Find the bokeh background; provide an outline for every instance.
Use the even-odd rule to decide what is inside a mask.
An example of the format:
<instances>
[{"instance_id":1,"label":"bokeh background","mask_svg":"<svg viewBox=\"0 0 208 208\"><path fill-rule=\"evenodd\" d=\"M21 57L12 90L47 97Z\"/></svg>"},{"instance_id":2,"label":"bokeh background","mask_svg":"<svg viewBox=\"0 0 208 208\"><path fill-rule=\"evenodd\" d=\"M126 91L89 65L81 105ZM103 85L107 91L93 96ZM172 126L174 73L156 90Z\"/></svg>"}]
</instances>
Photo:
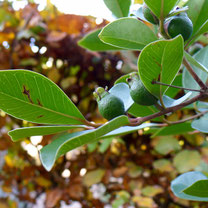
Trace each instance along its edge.
<instances>
[{"instance_id":1,"label":"bokeh background","mask_svg":"<svg viewBox=\"0 0 208 208\"><path fill-rule=\"evenodd\" d=\"M146 129L118 138L111 138L75 149L58 159L52 171L48 172L41 166L38 154L40 149L54 139L56 135L30 137L25 139L21 142L13 143L7 133L14 128L32 126L36 125L13 118L0 111L0 208L49 208L53 207L70 208L166 208L207 208L207 203L190 202L176 198L170 190L170 182L179 174L192 170L198 170L208 174L208 136L192 130L189 124L181 124L160 133ZM87 119L97 122L106 122L98 113L96 103L91 94L97 86L112 87L115 80L125 73L137 70L136 62L139 54L135 52L90 52L78 46L77 42L90 31L103 26L115 19L101 0L29 0L17 0L15 1L0 1L0 70L11 69L28 69L42 74L46 76L62 88L65 93L69 96ZM175 113L168 118L172 121L187 117L191 112L187 109ZM143 1L135 0L132 9L138 8ZM207 45L206 35L199 41L203 46ZM175 90L175 97L180 96L182 92ZM178 75L177 82L181 81L182 76Z\"/></svg>"}]
</instances>

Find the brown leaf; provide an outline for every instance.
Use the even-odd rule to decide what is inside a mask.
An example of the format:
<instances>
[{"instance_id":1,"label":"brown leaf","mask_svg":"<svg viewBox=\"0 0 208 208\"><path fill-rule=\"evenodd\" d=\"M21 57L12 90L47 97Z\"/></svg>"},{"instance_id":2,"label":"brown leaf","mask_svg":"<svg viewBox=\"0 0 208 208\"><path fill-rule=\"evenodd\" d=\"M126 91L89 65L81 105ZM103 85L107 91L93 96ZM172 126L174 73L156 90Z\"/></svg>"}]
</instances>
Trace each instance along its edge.
<instances>
[{"instance_id":1,"label":"brown leaf","mask_svg":"<svg viewBox=\"0 0 208 208\"><path fill-rule=\"evenodd\" d=\"M113 171L113 175L116 177L120 177L124 175L128 170L128 167L123 166L118 168L117 168Z\"/></svg>"},{"instance_id":2,"label":"brown leaf","mask_svg":"<svg viewBox=\"0 0 208 208\"><path fill-rule=\"evenodd\" d=\"M52 31L47 35L46 41L47 39L47 42L58 42L64 39L65 37L66 39L67 33L64 32Z\"/></svg>"}]
</instances>

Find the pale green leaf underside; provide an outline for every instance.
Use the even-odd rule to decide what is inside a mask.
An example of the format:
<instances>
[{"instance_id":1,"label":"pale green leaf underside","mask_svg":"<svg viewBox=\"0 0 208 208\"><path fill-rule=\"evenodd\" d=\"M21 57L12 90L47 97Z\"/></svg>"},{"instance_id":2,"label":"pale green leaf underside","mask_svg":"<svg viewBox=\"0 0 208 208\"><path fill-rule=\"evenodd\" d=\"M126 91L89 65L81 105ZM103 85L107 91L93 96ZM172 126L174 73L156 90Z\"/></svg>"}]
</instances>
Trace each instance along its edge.
<instances>
[{"instance_id":1,"label":"pale green leaf underside","mask_svg":"<svg viewBox=\"0 0 208 208\"><path fill-rule=\"evenodd\" d=\"M136 50L140 50L144 48L149 43L158 39L151 29L139 20L132 18L121 18L109 24L102 29L99 35L99 38L105 43L118 47L125 49Z\"/></svg>"},{"instance_id":2,"label":"pale green leaf underside","mask_svg":"<svg viewBox=\"0 0 208 208\"><path fill-rule=\"evenodd\" d=\"M208 114L206 114L200 118L193 121L191 125L193 126L191 127L199 131L204 133L208 133Z\"/></svg>"},{"instance_id":3,"label":"pale green leaf underside","mask_svg":"<svg viewBox=\"0 0 208 208\"><path fill-rule=\"evenodd\" d=\"M83 131L65 135L61 136L57 139L52 142L48 145L42 148L40 152L40 157L43 165L48 171L51 170L51 169L54 164L56 159L60 156L71 150L88 143L95 141L99 138L108 133L122 126L130 124L127 116L120 116L110 121L104 125L96 129L92 130Z\"/></svg>"},{"instance_id":4,"label":"pale green leaf underside","mask_svg":"<svg viewBox=\"0 0 208 208\"><path fill-rule=\"evenodd\" d=\"M194 171L190 172L188 172L181 175L171 182L171 188L173 192L177 197L188 200L199 201L208 201L208 197L204 198L205 197L198 197L189 195L184 193L183 190L184 190L196 182L200 180L207 180L207 177L200 172Z\"/></svg>"},{"instance_id":5,"label":"pale green leaf underside","mask_svg":"<svg viewBox=\"0 0 208 208\"><path fill-rule=\"evenodd\" d=\"M113 45L106 44L101 41L98 36L99 32L100 34L101 29L97 29L99 30L96 30L92 32L91 32L82 38L78 43L80 46L86 49L93 51L108 51L117 50L121 50L121 48L112 46Z\"/></svg>"},{"instance_id":6,"label":"pale green leaf underside","mask_svg":"<svg viewBox=\"0 0 208 208\"><path fill-rule=\"evenodd\" d=\"M160 97L160 90L163 95L168 88L169 87L157 85L152 83L153 80L159 81L166 84L171 84L175 78L180 68L182 62L183 56L183 40L181 36L177 36L176 38L169 40L162 40L151 43L144 48L141 53L138 60L139 74L142 81L147 90L156 96Z\"/></svg>"},{"instance_id":7,"label":"pale green leaf underside","mask_svg":"<svg viewBox=\"0 0 208 208\"><path fill-rule=\"evenodd\" d=\"M37 73L27 70L0 70L0 109L1 109L14 117L36 123L45 124L61 124L65 125L78 124L83 124L80 120L84 120L84 117L76 107L61 89L55 84L47 78Z\"/></svg>"},{"instance_id":8,"label":"pale green leaf underside","mask_svg":"<svg viewBox=\"0 0 208 208\"><path fill-rule=\"evenodd\" d=\"M188 99L192 94L192 92L188 92L188 93L181 97L182 98L176 99L177 100L171 98L167 96L163 96L163 101L166 108L172 107L180 104Z\"/></svg>"},{"instance_id":9,"label":"pale green leaf underside","mask_svg":"<svg viewBox=\"0 0 208 208\"><path fill-rule=\"evenodd\" d=\"M207 190L208 184L208 179L204 180L200 180L196 182L189 187L182 191L186 194L193 196L200 197L204 198L204 197L208 198L208 188Z\"/></svg>"},{"instance_id":10,"label":"pale green leaf underside","mask_svg":"<svg viewBox=\"0 0 208 208\"><path fill-rule=\"evenodd\" d=\"M104 0L105 5L108 7L108 8L117 18L126 17L128 16L129 10L131 4L131 0Z\"/></svg>"},{"instance_id":11,"label":"pale green leaf underside","mask_svg":"<svg viewBox=\"0 0 208 208\"><path fill-rule=\"evenodd\" d=\"M14 142L16 142L24 138L32 136L47 135L53 134L69 130L69 129L80 128L85 128L85 126L81 125L75 125L71 126L39 126L31 127L21 128L15 129L11 131L8 133L11 138Z\"/></svg>"},{"instance_id":12,"label":"pale green leaf underside","mask_svg":"<svg viewBox=\"0 0 208 208\"><path fill-rule=\"evenodd\" d=\"M184 68L183 73L183 87L187 88L196 89L200 90L200 87L196 81L193 78L187 70L188 69ZM200 65L205 67L207 70L208 66L208 58L207 60L208 52L208 46L202 49L197 53L193 57ZM193 59L191 62L189 58L189 61L191 64L194 70L199 77L203 82L206 82L208 78L208 73L201 69L201 67L199 68L193 65ZM193 92L191 96L192 97L196 96L198 94L197 92Z\"/></svg>"},{"instance_id":13,"label":"pale green leaf underside","mask_svg":"<svg viewBox=\"0 0 208 208\"><path fill-rule=\"evenodd\" d=\"M162 17L166 17L176 4L179 1L177 0L144 0L144 1L153 12L158 18Z\"/></svg>"},{"instance_id":14,"label":"pale green leaf underside","mask_svg":"<svg viewBox=\"0 0 208 208\"><path fill-rule=\"evenodd\" d=\"M206 68L203 64L199 63L196 59L192 57L189 53L185 52L184 55L185 57L188 61L190 63L196 67L207 73L208 73L208 68Z\"/></svg>"},{"instance_id":15,"label":"pale green leaf underside","mask_svg":"<svg viewBox=\"0 0 208 208\"><path fill-rule=\"evenodd\" d=\"M131 97L130 95L130 91L129 86L125 83L119 83L115 85L108 91L112 94L120 98L123 102L125 107L125 111L126 111L132 106L134 102Z\"/></svg>"}]
</instances>

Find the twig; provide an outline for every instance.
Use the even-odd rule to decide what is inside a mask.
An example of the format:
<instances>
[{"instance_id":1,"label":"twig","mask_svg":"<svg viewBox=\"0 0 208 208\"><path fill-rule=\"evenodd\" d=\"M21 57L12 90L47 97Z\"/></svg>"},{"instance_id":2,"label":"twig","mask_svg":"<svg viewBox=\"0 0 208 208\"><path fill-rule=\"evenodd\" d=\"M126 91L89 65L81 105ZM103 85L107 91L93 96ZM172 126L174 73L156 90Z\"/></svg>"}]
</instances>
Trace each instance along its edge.
<instances>
[{"instance_id":1,"label":"twig","mask_svg":"<svg viewBox=\"0 0 208 208\"><path fill-rule=\"evenodd\" d=\"M170 125L178 124L183 123L187 121L194 120L192 119L198 118L206 114L207 112L208 114L208 111L203 111L205 112L202 112L193 116L190 117L186 119L180 120L174 122L168 121L165 119L168 123Z\"/></svg>"},{"instance_id":2,"label":"twig","mask_svg":"<svg viewBox=\"0 0 208 208\"><path fill-rule=\"evenodd\" d=\"M195 80L201 88L202 90L206 90L207 88L207 87L203 82L198 76L193 69L186 59L184 57L183 62L184 65L191 75Z\"/></svg>"},{"instance_id":3,"label":"twig","mask_svg":"<svg viewBox=\"0 0 208 208\"><path fill-rule=\"evenodd\" d=\"M136 126L141 124L145 122L161 116L164 115L168 114L166 113L174 112L178 110L195 102L199 100L200 99L208 98L208 93L202 93L198 95L189 100L186 101L178 105L171 107L165 109L161 111L144 117L140 117L136 119L134 119L134 124L132 121L130 125L132 126Z\"/></svg>"},{"instance_id":4,"label":"twig","mask_svg":"<svg viewBox=\"0 0 208 208\"><path fill-rule=\"evenodd\" d=\"M204 92L204 90L199 90L187 88L182 87L173 85L166 84L164 83L158 82L154 80L153 79L152 84L156 84L170 87L180 89L191 91L200 92Z\"/></svg>"}]
</instances>

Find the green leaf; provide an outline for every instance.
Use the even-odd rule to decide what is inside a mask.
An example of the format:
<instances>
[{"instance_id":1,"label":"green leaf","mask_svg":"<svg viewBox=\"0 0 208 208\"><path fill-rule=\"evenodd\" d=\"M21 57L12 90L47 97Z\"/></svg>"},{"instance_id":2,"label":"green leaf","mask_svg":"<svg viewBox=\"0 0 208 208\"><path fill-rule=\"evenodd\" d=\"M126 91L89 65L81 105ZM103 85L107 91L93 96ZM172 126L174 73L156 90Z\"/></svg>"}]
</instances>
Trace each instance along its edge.
<instances>
[{"instance_id":1,"label":"green leaf","mask_svg":"<svg viewBox=\"0 0 208 208\"><path fill-rule=\"evenodd\" d=\"M99 152L102 153L106 152L106 151L110 146L112 142L112 140L115 138L111 137L113 138L104 139L101 143L99 147Z\"/></svg>"},{"instance_id":2,"label":"green leaf","mask_svg":"<svg viewBox=\"0 0 208 208\"><path fill-rule=\"evenodd\" d=\"M124 83L128 84L129 83L125 80L128 78L129 78L131 73L124 75L120 77L116 80L114 84L115 84L115 85L120 83Z\"/></svg>"},{"instance_id":3,"label":"green leaf","mask_svg":"<svg viewBox=\"0 0 208 208\"><path fill-rule=\"evenodd\" d=\"M163 193L163 189L159 186L147 186L141 190L142 195L149 197L153 197L159 194Z\"/></svg>"},{"instance_id":4,"label":"green leaf","mask_svg":"<svg viewBox=\"0 0 208 208\"><path fill-rule=\"evenodd\" d=\"M83 128L86 126L82 125L76 125L72 126L38 126L32 127L20 128L13 130L8 133L11 138L14 142L16 142L24 138L32 136L44 135L48 135L57 133L69 130L70 129L79 128Z\"/></svg>"},{"instance_id":5,"label":"green leaf","mask_svg":"<svg viewBox=\"0 0 208 208\"><path fill-rule=\"evenodd\" d=\"M198 37L208 31L208 20L207 20L192 37L188 43L189 45L195 41Z\"/></svg>"},{"instance_id":6,"label":"green leaf","mask_svg":"<svg viewBox=\"0 0 208 208\"><path fill-rule=\"evenodd\" d=\"M132 133L133 132L137 131L141 129L153 127L155 127L160 126L156 123L144 123L138 126L124 126L114 130L101 137L102 139L106 138L111 137L119 136Z\"/></svg>"},{"instance_id":7,"label":"green leaf","mask_svg":"<svg viewBox=\"0 0 208 208\"><path fill-rule=\"evenodd\" d=\"M181 149L181 145L180 147L178 140L176 138L169 136L165 136L167 137L162 137L158 142L155 147L155 150L159 153L163 155L166 155L172 152L173 151L177 151Z\"/></svg>"},{"instance_id":8,"label":"green leaf","mask_svg":"<svg viewBox=\"0 0 208 208\"><path fill-rule=\"evenodd\" d=\"M115 85L108 91L112 94L120 98L123 102L125 107L125 111L126 111L132 106L134 102L131 97L130 94L130 90L128 85L124 83L120 83Z\"/></svg>"},{"instance_id":9,"label":"green leaf","mask_svg":"<svg viewBox=\"0 0 208 208\"><path fill-rule=\"evenodd\" d=\"M177 169L179 173L183 173L191 170L198 166L200 164L201 158L200 154L197 151L193 150L184 150L180 152L175 156L173 161L174 165Z\"/></svg>"},{"instance_id":10,"label":"green leaf","mask_svg":"<svg viewBox=\"0 0 208 208\"><path fill-rule=\"evenodd\" d=\"M173 98L176 96L181 89L173 88L174 87L169 87L165 94L170 97ZM182 87L182 74L178 74L174 80L172 84L173 85L177 86Z\"/></svg>"},{"instance_id":11,"label":"green leaf","mask_svg":"<svg viewBox=\"0 0 208 208\"><path fill-rule=\"evenodd\" d=\"M160 159L155 161L154 160L153 165L154 169L159 170L161 172L172 172L173 170L173 168L171 162L167 159Z\"/></svg>"},{"instance_id":12,"label":"green leaf","mask_svg":"<svg viewBox=\"0 0 208 208\"><path fill-rule=\"evenodd\" d=\"M118 18L125 17L127 17L129 13L129 9L131 4L131 0L104 0L105 5L108 7L108 8L113 14L114 15Z\"/></svg>"},{"instance_id":13,"label":"green leaf","mask_svg":"<svg viewBox=\"0 0 208 208\"><path fill-rule=\"evenodd\" d=\"M128 125L129 121L127 116L120 116L108 122L102 126L96 129L77 132L61 136L58 138L54 140L49 144L42 148L40 152L40 158L42 163L46 170L50 171L55 162L55 160L64 154L71 150L81 146L85 144L93 142L100 138L107 133L119 128L121 126Z\"/></svg>"},{"instance_id":14,"label":"green leaf","mask_svg":"<svg viewBox=\"0 0 208 208\"><path fill-rule=\"evenodd\" d=\"M89 187L93 185L93 184L97 184L97 183L101 182L102 179L105 173L105 170L101 169L96 169L98 170L95 170L87 172L83 179L83 182L85 186Z\"/></svg>"},{"instance_id":15,"label":"green leaf","mask_svg":"<svg viewBox=\"0 0 208 208\"><path fill-rule=\"evenodd\" d=\"M189 0L186 5L187 6L189 7L189 11L188 9L187 13L189 17L192 21L193 25L193 35L195 35L195 34L207 20L208 18L208 12L207 14L208 8L208 0Z\"/></svg>"},{"instance_id":16,"label":"green leaf","mask_svg":"<svg viewBox=\"0 0 208 208\"><path fill-rule=\"evenodd\" d=\"M203 197L201 198L205 197L208 198L208 188L207 190L208 184L208 179L204 180L200 180L196 182L187 188L183 190L184 193L190 195L198 197Z\"/></svg>"},{"instance_id":17,"label":"green leaf","mask_svg":"<svg viewBox=\"0 0 208 208\"><path fill-rule=\"evenodd\" d=\"M112 46L104 43L99 39L98 34L100 33L101 29L98 29L96 30L92 32L91 32L85 36L80 41L79 39L78 45L86 49L93 51L102 51L117 50L121 50L121 48Z\"/></svg>"},{"instance_id":18,"label":"green leaf","mask_svg":"<svg viewBox=\"0 0 208 208\"><path fill-rule=\"evenodd\" d=\"M155 84L151 84L153 80L161 82L167 84L171 84L175 78L180 68L182 62L183 56L183 41L182 36L177 36L176 38L169 40L162 40L154 42L146 46L142 51L139 57L138 64L140 77L146 89L154 95L159 97L161 92L162 94L165 93L168 88L167 86L163 86Z\"/></svg>"},{"instance_id":19,"label":"green leaf","mask_svg":"<svg viewBox=\"0 0 208 208\"><path fill-rule=\"evenodd\" d=\"M193 128L199 131L204 133L208 133L208 114L206 114L200 118L193 121L191 125L192 127Z\"/></svg>"},{"instance_id":20,"label":"green leaf","mask_svg":"<svg viewBox=\"0 0 208 208\"><path fill-rule=\"evenodd\" d=\"M45 124L61 124L65 125L78 124L83 124L84 117L76 107L61 89L55 84L50 80L42 75L28 70L0 70L0 109L12 116L21 119L36 123Z\"/></svg>"},{"instance_id":21,"label":"green leaf","mask_svg":"<svg viewBox=\"0 0 208 208\"><path fill-rule=\"evenodd\" d=\"M135 50L139 50L143 49L146 45L158 39L151 29L142 22L136 19L132 18L121 18L109 24L103 28L99 35L99 38L105 43L118 47L125 49Z\"/></svg>"},{"instance_id":22,"label":"green leaf","mask_svg":"<svg viewBox=\"0 0 208 208\"><path fill-rule=\"evenodd\" d=\"M151 137L160 136L176 135L177 133L177 135L182 134L193 131L193 128L191 127L191 123L187 122L185 123L183 123L172 125L158 129ZM151 132L152 131L148 132L151 133Z\"/></svg>"},{"instance_id":23,"label":"green leaf","mask_svg":"<svg viewBox=\"0 0 208 208\"><path fill-rule=\"evenodd\" d=\"M147 5L158 18L165 17L166 17L176 4L179 1L177 0L144 0L144 1Z\"/></svg>"},{"instance_id":24,"label":"green leaf","mask_svg":"<svg viewBox=\"0 0 208 208\"><path fill-rule=\"evenodd\" d=\"M173 192L177 197L188 200L199 201L208 201L208 197L202 197L192 196L187 194L183 192L185 189L189 187L196 182L202 180L207 180L207 177L200 172L196 171L192 171L192 172L185 173L181 175L171 182L171 188Z\"/></svg>"},{"instance_id":25,"label":"green leaf","mask_svg":"<svg viewBox=\"0 0 208 208\"><path fill-rule=\"evenodd\" d=\"M199 63L196 59L189 54L190 53L185 52L184 55L185 57L188 61L190 63L196 67L207 73L208 73L208 68L206 68L203 64Z\"/></svg>"},{"instance_id":26,"label":"green leaf","mask_svg":"<svg viewBox=\"0 0 208 208\"><path fill-rule=\"evenodd\" d=\"M183 87L187 88L196 89L200 90L200 86L198 84L190 74L187 70L188 69L184 68L183 73L183 77L182 82L183 80ZM196 61L206 68L208 68L208 58L207 60L208 54L208 46L202 49L195 55L193 57ZM191 65L193 69L199 77L203 82L206 82L208 78L208 73L203 71L199 68L196 67L191 64ZM197 95L199 93L197 92L192 92L191 98Z\"/></svg>"},{"instance_id":27,"label":"green leaf","mask_svg":"<svg viewBox=\"0 0 208 208\"><path fill-rule=\"evenodd\" d=\"M134 116L135 117L142 117L147 116L154 113L158 112L158 108L157 110L156 107L152 106L147 106L141 105L134 103L128 111L128 113Z\"/></svg>"}]
</instances>

